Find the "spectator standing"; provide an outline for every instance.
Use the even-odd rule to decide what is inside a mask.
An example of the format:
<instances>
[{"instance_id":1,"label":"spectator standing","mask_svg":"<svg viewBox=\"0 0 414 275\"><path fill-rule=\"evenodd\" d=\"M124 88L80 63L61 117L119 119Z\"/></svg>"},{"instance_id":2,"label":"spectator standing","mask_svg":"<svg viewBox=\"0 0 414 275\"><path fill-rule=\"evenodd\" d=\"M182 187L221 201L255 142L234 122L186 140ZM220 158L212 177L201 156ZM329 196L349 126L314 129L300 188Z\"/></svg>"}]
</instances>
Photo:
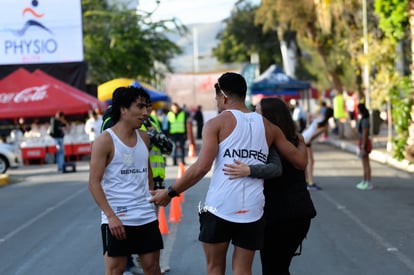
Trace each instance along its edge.
<instances>
[{"instance_id":1,"label":"spectator standing","mask_svg":"<svg viewBox=\"0 0 414 275\"><path fill-rule=\"evenodd\" d=\"M59 112L56 112L55 116L50 119L49 134L54 138L56 145L56 158L57 168L58 172L63 172L65 160L64 143L65 130L68 125L68 123L65 118L64 113L61 111L57 111Z\"/></svg>"},{"instance_id":2,"label":"spectator standing","mask_svg":"<svg viewBox=\"0 0 414 275\"><path fill-rule=\"evenodd\" d=\"M177 159L180 158L182 163L185 164L185 144L187 136L187 122L188 116L185 110L179 107L178 103L174 103L171 105L171 109L168 114L169 130L169 135L173 141L175 145L172 152L173 161L173 165L176 166L177 164ZM180 151L180 156L177 152L179 147Z\"/></svg>"},{"instance_id":3,"label":"spectator standing","mask_svg":"<svg viewBox=\"0 0 414 275\"><path fill-rule=\"evenodd\" d=\"M102 118L95 110L90 110L89 113L89 117L86 122L84 128L84 129L87 135L88 134L90 143L91 142L92 144L96 138L96 137L100 135L100 131L102 123L103 123Z\"/></svg>"},{"instance_id":4,"label":"spectator standing","mask_svg":"<svg viewBox=\"0 0 414 275\"><path fill-rule=\"evenodd\" d=\"M335 131L341 140L345 138L345 126L347 115L345 104L344 100L343 93L336 90L335 89L335 94L333 100L333 107L335 123L336 126Z\"/></svg>"},{"instance_id":5,"label":"spectator standing","mask_svg":"<svg viewBox=\"0 0 414 275\"><path fill-rule=\"evenodd\" d=\"M150 195L149 190L153 189L152 172L150 168L148 147L150 143L148 133L138 130L148 117L149 96L142 88L130 87L120 87L114 91L112 101L111 118L116 124L107 129L96 139L92 148L89 179L89 189L95 201L101 210L101 226L104 258L106 267L106 274L122 274L126 268L127 258L130 254L139 254L144 274L161 275L159 264L160 251L163 247L163 241L158 225L155 206L149 202Z\"/></svg>"},{"instance_id":6,"label":"spectator standing","mask_svg":"<svg viewBox=\"0 0 414 275\"><path fill-rule=\"evenodd\" d=\"M296 99L291 99L290 102L293 108L292 115L293 120L296 124L298 131L301 132L306 128L307 122L307 117L306 112L305 112L300 104L300 102L295 100Z\"/></svg>"},{"instance_id":7,"label":"spectator standing","mask_svg":"<svg viewBox=\"0 0 414 275\"><path fill-rule=\"evenodd\" d=\"M252 165L248 166L243 163L239 163L227 165L226 174L234 178L246 176L255 177L261 177L265 178L264 185L265 203L264 212L265 223L264 242L264 247L260 251L263 275L286 275L290 274L289 269L292 258L300 254L302 243L308 232L310 227L311 221L316 215L316 211L306 186L304 170L297 169L285 158L278 159L277 150L273 151L271 146L267 165ZM264 98L256 107L256 111L261 114L274 124L279 126L289 141L296 146L300 143L296 133L296 127L291 117L289 109L284 101L278 98ZM282 170L281 176L275 177L274 173L279 170ZM282 169L279 168L281 162Z\"/></svg>"},{"instance_id":8,"label":"spectator standing","mask_svg":"<svg viewBox=\"0 0 414 275\"><path fill-rule=\"evenodd\" d=\"M232 73L224 73L215 85L217 106L219 114L207 122L203 131L203 140L200 153L195 163L188 168L182 177L166 190L156 190L152 192L153 196L152 201L160 205L167 205L171 199L195 184L210 170L213 163L215 164L204 206L199 209L200 230L199 239L202 243L206 259L208 275L225 273L226 254L231 240L234 247L232 267L234 275L250 274L255 251L263 247L263 232L264 228L263 213L264 200L263 187L263 180L252 178L229 179L223 172L224 164L231 162L235 158L249 165L265 163L268 155L268 146L272 144L298 168L305 169L306 163L306 150L302 139L298 149L287 141L280 129L256 113L250 111L245 104L247 85L245 80L240 74ZM240 154L240 152L249 152L249 154Z\"/></svg>"},{"instance_id":9,"label":"spectator standing","mask_svg":"<svg viewBox=\"0 0 414 275\"><path fill-rule=\"evenodd\" d=\"M373 185L371 181L371 169L369 155L372 150L372 143L369 136L370 130L370 114L364 103L358 103L358 115L359 117L357 126L358 134L358 139L359 157L361 158L363 169L363 180L355 186L361 190L369 190L373 189Z\"/></svg>"},{"instance_id":10,"label":"spectator standing","mask_svg":"<svg viewBox=\"0 0 414 275\"><path fill-rule=\"evenodd\" d=\"M169 111L166 109L162 109L161 111L161 115L160 119L161 123L161 129L164 134L169 135L169 130L168 113Z\"/></svg>"},{"instance_id":11,"label":"spectator standing","mask_svg":"<svg viewBox=\"0 0 414 275\"><path fill-rule=\"evenodd\" d=\"M27 131L28 133L31 129L26 123L25 119L22 117L18 119L18 130L20 130L23 136Z\"/></svg>"},{"instance_id":12,"label":"spectator standing","mask_svg":"<svg viewBox=\"0 0 414 275\"><path fill-rule=\"evenodd\" d=\"M198 105L193 117L196 122L196 128L197 126L196 135L196 139L201 139L202 137L202 131L204 124L204 119L202 111L202 106L200 105Z\"/></svg>"}]
</instances>

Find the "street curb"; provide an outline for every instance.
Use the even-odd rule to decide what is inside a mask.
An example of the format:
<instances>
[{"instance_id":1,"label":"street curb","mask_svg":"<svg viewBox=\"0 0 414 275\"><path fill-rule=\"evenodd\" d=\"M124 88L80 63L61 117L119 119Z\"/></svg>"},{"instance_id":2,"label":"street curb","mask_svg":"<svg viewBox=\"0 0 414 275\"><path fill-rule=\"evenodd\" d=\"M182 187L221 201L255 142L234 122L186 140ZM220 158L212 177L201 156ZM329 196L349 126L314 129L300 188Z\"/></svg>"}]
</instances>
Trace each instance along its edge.
<instances>
[{"instance_id":1,"label":"street curb","mask_svg":"<svg viewBox=\"0 0 414 275\"><path fill-rule=\"evenodd\" d=\"M406 171L412 173L414 173L414 164L406 160L399 161L388 154L374 149L370 154L370 159L380 163L388 165L398 169ZM334 146L346 151L356 154L357 154L357 148L356 144L352 144L349 142L338 140L334 140L330 139L325 141L327 143Z\"/></svg>"}]
</instances>

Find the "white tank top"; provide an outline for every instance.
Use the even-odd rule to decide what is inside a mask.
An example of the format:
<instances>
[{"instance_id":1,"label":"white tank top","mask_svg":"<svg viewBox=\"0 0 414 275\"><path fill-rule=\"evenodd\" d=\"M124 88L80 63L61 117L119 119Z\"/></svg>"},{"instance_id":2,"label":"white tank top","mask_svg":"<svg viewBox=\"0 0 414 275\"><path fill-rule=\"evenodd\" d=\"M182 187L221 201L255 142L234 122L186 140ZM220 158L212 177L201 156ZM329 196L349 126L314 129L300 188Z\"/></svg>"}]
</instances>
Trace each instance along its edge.
<instances>
[{"instance_id":1,"label":"white tank top","mask_svg":"<svg viewBox=\"0 0 414 275\"><path fill-rule=\"evenodd\" d=\"M219 144L219 149L215 161L214 169L205 203L205 209L219 217L232 222L236 222L245 223L257 221L262 217L264 204L263 183L262 179L247 177L230 180L228 176L224 175L223 169L225 164L233 163L234 159L239 160L249 165L266 163L268 154L268 145L266 139L265 129L262 116L254 112L246 113L236 110L227 110L233 114L236 120L236 126L232 133Z\"/></svg>"},{"instance_id":2,"label":"white tank top","mask_svg":"<svg viewBox=\"0 0 414 275\"><path fill-rule=\"evenodd\" d=\"M114 145L114 154L113 158L106 168L102 179L101 184L109 204L114 212L123 223L125 225L136 226L146 224L157 219L156 215L155 206L149 202L150 197L148 181L148 150L138 131L136 131L137 138L137 142L134 147L130 147L124 144L110 128L106 130L111 135ZM102 211L101 216L101 224L108 223L106 216Z\"/></svg>"}]
</instances>

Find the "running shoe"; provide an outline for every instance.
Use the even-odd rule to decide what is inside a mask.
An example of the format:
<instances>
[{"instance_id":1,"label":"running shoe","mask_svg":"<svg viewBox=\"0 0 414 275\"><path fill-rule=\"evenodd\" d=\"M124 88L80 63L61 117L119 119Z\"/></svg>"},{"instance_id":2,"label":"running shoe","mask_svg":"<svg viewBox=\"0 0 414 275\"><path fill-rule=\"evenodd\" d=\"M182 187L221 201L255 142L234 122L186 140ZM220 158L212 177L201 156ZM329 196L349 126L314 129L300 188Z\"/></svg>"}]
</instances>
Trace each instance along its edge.
<instances>
[{"instance_id":1,"label":"running shoe","mask_svg":"<svg viewBox=\"0 0 414 275\"><path fill-rule=\"evenodd\" d=\"M307 185L307 189L311 191L319 191L323 189L318 185L315 183L311 184L309 184Z\"/></svg>"},{"instance_id":2,"label":"running shoe","mask_svg":"<svg viewBox=\"0 0 414 275\"><path fill-rule=\"evenodd\" d=\"M360 182L360 183L356 185L356 188L360 190L372 190L373 188L373 187L372 183L368 182Z\"/></svg>"}]
</instances>

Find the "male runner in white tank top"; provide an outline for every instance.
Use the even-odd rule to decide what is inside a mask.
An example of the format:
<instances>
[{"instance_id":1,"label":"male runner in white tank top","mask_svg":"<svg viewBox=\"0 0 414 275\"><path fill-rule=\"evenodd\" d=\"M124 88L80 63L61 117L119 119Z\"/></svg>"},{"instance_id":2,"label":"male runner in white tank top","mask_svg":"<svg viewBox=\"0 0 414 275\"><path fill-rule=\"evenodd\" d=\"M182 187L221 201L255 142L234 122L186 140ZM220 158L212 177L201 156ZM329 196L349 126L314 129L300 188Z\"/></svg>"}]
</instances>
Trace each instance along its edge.
<instances>
[{"instance_id":1,"label":"male runner in white tank top","mask_svg":"<svg viewBox=\"0 0 414 275\"><path fill-rule=\"evenodd\" d=\"M234 246L233 258L233 275L250 274L255 251L261 248L263 244L263 221L262 217L264 204L263 187L263 180L251 178L242 178L231 180L223 173L224 164L235 159L243 160L251 164L266 163L269 146L273 144L282 155L291 161L293 165L299 169L306 169L306 149L300 134L301 145L297 148L287 141L282 132L278 127L259 115L251 112L245 105L245 99L247 88L245 80L239 73L224 73L215 85L217 106L220 114L208 121L203 129L202 146L199 156L194 164L189 167L181 178L166 190L150 191L153 195L152 201L159 205L167 205L173 197L194 185L208 173L215 161L215 165L204 207L200 210L200 229L199 240L203 243L203 247L206 258L208 274L224 274L228 246L231 240Z\"/></svg>"},{"instance_id":2,"label":"male runner in white tank top","mask_svg":"<svg viewBox=\"0 0 414 275\"><path fill-rule=\"evenodd\" d=\"M127 257L131 254L138 254L145 274L157 275L161 274L159 263L160 251L163 247L163 241L158 225L155 206L149 200L151 196L150 191L153 187L152 173L149 161L149 138L147 132L138 130L148 117L147 109L149 102L149 96L142 88L126 87L116 88L113 95L111 118L116 122L114 126L105 130L93 143L90 164L89 187L91 193L97 204L101 209L101 224L103 251L106 267L106 274L122 275L126 267Z\"/></svg>"}]
</instances>

